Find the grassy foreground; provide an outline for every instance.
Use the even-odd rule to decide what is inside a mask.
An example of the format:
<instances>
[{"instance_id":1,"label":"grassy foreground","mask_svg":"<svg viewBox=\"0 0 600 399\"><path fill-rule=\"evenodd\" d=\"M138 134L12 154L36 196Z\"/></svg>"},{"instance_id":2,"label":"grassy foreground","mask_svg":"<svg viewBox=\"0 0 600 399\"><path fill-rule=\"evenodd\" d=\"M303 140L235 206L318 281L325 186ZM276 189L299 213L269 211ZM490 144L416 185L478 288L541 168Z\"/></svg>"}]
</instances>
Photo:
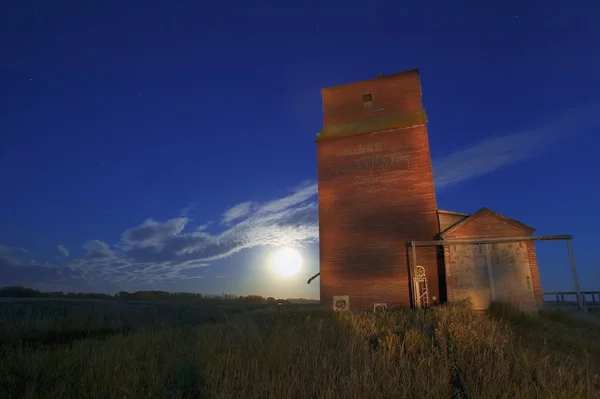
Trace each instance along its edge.
<instances>
[{"instance_id":1,"label":"grassy foreground","mask_svg":"<svg viewBox=\"0 0 600 399\"><path fill-rule=\"evenodd\" d=\"M0 303L0 398L344 398L600 398L600 326L598 322L558 312L521 313L505 305L495 304L486 315L471 313L468 304L441 307L427 311L393 311L384 315L364 314L337 314L297 308L275 311L258 311L252 308L160 305L109 305L99 302Z\"/></svg>"}]
</instances>

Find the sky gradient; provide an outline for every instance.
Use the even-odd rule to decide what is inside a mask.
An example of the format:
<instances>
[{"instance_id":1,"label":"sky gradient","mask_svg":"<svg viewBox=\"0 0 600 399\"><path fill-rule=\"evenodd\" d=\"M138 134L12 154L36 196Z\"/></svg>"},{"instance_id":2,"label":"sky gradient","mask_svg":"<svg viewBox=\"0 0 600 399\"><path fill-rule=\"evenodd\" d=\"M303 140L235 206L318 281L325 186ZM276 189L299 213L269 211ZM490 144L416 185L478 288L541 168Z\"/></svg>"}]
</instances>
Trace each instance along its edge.
<instances>
[{"instance_id":1,"label":"sky gradient","mask_svg":"<svg viewBox=\"0 0 600 399\"><path fill-rule=\"evenodd\" d=\"M17 284L47 290L116 292L148 289L318 298L318 280L307 286L306 279L318 271L318 233L315 136L322 124L320 88L415 68L420 68L439 209L471 213L484 206L537 228L536 234L575 234L573 248L583 290L600 290L600 271L596 248L600 131L600 5L591 1L500 2L484 6L479 2L380 2L232 2L228 3L129 1L126 7L116 1L10 1L0 8L0 286ZM536 243L544 291L574 290L565 243L561 242ZM297 246L304 258L304 267L296 277L280 278L270 271L269 256L281 246Z\"/></svg>"}]
</instances>

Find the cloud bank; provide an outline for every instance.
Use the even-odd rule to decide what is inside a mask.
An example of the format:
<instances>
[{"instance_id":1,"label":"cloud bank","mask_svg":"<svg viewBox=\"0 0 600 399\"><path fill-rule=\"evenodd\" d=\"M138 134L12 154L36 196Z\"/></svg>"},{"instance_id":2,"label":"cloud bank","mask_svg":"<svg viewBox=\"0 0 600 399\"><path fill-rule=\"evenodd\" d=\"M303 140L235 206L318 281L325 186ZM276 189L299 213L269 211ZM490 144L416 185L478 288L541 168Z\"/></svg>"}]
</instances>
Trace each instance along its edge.
<instances>
[{"instance_id":1,"label":"cloud bank","mask_svg":"<svg viewBox=\"0 0 600 399\"><path fill-rule=\"evenodd\" d=\"M149 219L122 232L120 239L111 244L93 239L83 245L84 255L61 266L35 262L27 249L0 245L0 272L7 281L25 281L24 285L32 285L23 276L39 275L40 284L86 287L90 289L104 289L109 285L131 290L162 282L202 278L207 267L242 250L261 247L303 245L318 241L317 185L314 181L300 184L278 198L262 201L243 201L223 211L220 224L213 226L209 223L194 224L190 216L193 205L184 208L176 217L162 221ZM487 138L455 152L433 160L436 188L443 188L479 177L539 154L548 144L561 138L574 129L580 130L591 126L600 110L599 105L571 110L543 127ZM61 245L57 248L65 257L71 254L65 247ZM221 230L211 232L210 226Z\"/></svg>"},{"instance_id":2,"label":"cloud bank","mask_svg":"<svg viewBox=\"0 0 600 399\"><path fill-rule=\"evenodd\" d=\"M472 144L460 150L437 159L433 159L433 165L436 188L441 189L451 185L479 177L538 155L558 140L574 132L578 132L598 124L597 117L600 113L600 104L594 104L575 108L561 114L543 126L504 135L492 136Z\"/></svg>"},{"instance_id":3,"label":"cloud bank","mask_svg":"<svg viewBox=\"0 0 600 399\"><path fill-rule=\"evenodd\" d=\"M294 246L318 241L317 184L303 183L279 198L261 202L244 202L223 212L223 222L228 225L218 233L207 232L210 223L194 226L189 217L177 217L164 221L149 219L138 225L125 230L121 235L120 240L112 245L99 240L89 240L83 246L85 255L63 266L46 265L69 279L66 280L50 280L45 277L45 281L54 283L79 281L79 286L84 285L90 289L104 289L108 283L113 286L143 289L145 285L167 281L185 280L201 278L203 270L212 263L245 249L269 246ZM0 246L0 269L11 268L15 273L25 267L33 265L32 261L8 256L15 253L24 253L25 249ZM59 246L59 251L65 255L69 253L64 246Z\"/></svg>"},{"instance_id":4,"label":"cloud bank","mask_svg":"<svg viewBox=\"0 0 600 399\"><path fill-rule=\"evenodd\" d=\"M59 290L63 290L69 287L77 287L82 290L90 287L83 277L79 274L70 270L70 269L49 263L40 263L36 261L30 251L26 249L18 247L13 247L0 244L0 275L2 278L2 285L18 285L41 289L49 291Z\"/></svg>"}]
</instances>

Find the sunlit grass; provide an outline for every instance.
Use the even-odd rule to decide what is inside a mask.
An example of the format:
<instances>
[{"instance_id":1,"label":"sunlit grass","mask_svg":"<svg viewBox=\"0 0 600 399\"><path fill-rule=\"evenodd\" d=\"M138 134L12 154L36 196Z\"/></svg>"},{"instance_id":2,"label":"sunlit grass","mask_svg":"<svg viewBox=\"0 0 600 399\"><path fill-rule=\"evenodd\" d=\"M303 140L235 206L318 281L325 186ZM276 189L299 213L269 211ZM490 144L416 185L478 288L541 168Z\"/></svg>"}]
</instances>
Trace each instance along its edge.
<instances>
[{"instance_id":1,"label":"sunlit grass","mask_svg":"<svg viewBox=\"0 0 600 399\"><path fill-rule=\"evenodd\" d=\"M8 304L0 307L1 335L10 340L0 348L0 397L51 398L346 398L600 398L600 379L597 375L600 357L600 325L594 321L555 312L524 314L506 305L495 304L486 315L473 313L467 304L441 307L425 311L397 311L381 315L325 312L294 309L262 312L220 309L221 318L200 313L215 311L204 307L187 307L183 310L161 305L139 308L123 303L120 312L97 302L93 312L71 309L66 304L59 315L40 315L39 303L18 314ZM54 345L28 346L17 336L41 335L46 331L63 332L87 326L88 338ZM94 332L113 326L113 333L94 337ZM131 329L120 332L125 324Z\"/></svg>"}]
</instances>

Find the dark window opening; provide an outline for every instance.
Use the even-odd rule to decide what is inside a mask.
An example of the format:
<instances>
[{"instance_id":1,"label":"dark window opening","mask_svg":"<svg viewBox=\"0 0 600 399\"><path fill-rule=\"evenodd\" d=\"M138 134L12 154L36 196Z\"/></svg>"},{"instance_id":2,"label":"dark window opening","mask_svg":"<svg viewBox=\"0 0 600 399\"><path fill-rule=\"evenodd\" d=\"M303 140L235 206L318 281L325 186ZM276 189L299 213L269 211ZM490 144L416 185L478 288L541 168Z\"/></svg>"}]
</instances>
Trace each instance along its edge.
<instances>
[{"instance_id":1,"label":"dark window opening","mask_svg":"<svg viewBox=\"0 0 600 399\"><path fill-rule=\"evenodd\" d=\"M368 94L363 94L362 97L364 107L371 107L372 105L372 93L366 93Z\"/></svg>"}]
</instances>

